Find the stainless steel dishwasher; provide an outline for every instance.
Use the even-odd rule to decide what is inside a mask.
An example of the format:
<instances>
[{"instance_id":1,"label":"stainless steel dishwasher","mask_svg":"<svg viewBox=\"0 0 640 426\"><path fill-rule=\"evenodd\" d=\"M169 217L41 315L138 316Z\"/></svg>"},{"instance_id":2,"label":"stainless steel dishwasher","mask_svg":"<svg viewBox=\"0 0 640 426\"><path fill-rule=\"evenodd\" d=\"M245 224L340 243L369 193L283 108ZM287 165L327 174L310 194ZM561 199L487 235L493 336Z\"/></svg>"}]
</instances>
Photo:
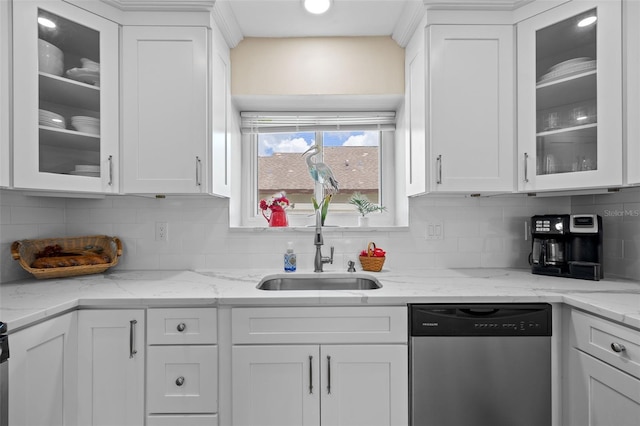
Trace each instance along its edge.
<instances>
[{"instance_id":1,"label":"stainless steel dishwasher","mask_svg":"<svg viewBox=\"0 0 640 426\"><path fill-rule=\"evenodd\" d=\"M551 422L551 304L414 304L409 306L410 356L410 420L412 426L549 426Z\"/></svg>"}]
</instances>

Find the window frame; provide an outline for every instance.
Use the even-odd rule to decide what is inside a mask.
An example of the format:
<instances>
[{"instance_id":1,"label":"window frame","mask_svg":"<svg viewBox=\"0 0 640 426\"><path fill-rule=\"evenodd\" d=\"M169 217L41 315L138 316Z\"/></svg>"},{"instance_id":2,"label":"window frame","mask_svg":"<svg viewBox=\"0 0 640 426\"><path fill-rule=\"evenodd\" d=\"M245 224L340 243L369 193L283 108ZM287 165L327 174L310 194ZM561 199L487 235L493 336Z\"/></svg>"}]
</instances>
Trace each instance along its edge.
<instances>
[{"instance_id":1,"label":"window frame","mask_svg":"<svg viewBox=\"0 0 640 426\"><path fill-rule=\"evenodd\" d=\"M258 146L258 134L241 134L241 166L240 217L230 216L230 227L269 228L263 216L255 209L255 200L257 200ZM395 152L395 130L380 130L380 196L381 204L387 208L384 212L369 213L370 227L390 227L395 225L396 210L394 204L396 199ZM343 228L358 227L358 218L359 214L355 208L347 211L333 211L330 206L325 226ZM289 228L307 228L312 226L315 222L313 215L288 214ZM309 129L305 131L325 132L327 129ZM315 187L317 192L320 185L316 183Z\"/></svg>"}]
</instances>

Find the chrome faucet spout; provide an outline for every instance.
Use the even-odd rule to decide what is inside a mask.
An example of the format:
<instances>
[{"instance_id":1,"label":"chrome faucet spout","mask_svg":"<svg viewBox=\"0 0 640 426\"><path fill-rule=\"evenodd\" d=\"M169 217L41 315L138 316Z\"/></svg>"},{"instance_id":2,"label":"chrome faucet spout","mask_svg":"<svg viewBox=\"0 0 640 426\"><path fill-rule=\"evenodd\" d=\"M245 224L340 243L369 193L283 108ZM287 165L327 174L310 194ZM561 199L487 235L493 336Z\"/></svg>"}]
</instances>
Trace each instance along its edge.
<instances>
[{"instance_id":1,"label":"chrome faucet spout","mask_svg":"<svg viewBox=\"0 0 640 426\"><path fill-rule=\"evenodd\" d=\"M321 214L319 210L316 213L316 226L314 236L314 244L316 248L315 256L314 261L314 272L323 272L323 263L333 263L334 247L331 247L331 257L326 257L322 256L321 247L324 243L323 240L322 229Z\"/></svg>"}]
</instances>

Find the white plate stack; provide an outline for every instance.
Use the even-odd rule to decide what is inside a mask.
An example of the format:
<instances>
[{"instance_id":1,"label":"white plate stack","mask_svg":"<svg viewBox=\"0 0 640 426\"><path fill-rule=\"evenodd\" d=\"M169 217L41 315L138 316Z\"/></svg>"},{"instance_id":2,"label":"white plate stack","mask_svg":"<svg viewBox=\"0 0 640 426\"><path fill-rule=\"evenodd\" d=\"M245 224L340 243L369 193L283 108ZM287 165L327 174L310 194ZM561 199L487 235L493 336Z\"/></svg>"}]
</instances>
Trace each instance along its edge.
<instances>
[{"instance_id":1,"label":"white plate stack","mask_svg":"<svg viewBox=\"0 0 640 426\"><path fill-rule=\"evenodd\" d=\"M71 119L71 125L78 131L91 134L98 135L100 134L100 119L91 117L83 116L72 116Z\"/></svg>"},{"instance_id":2,"label":"white plate stack","mask_svg":"<svg viewBox=\"0 0 640 426\"><path fill-rule=\"evenodd\" d=\"M66 128L65 118L63 116L47 110L39 109L39 125L64 129Z\"/></svg>"},{"instance_id":3,"label":"white plate stack","mask_svg":"<svg viewBox=\"0 0 640 426\"><path fill-rule=\"evenodd\" d=\"M76 165L74 170L69 173L73 175L92 177L100 177L100 165Z\"/></svg>"}]
</instances>

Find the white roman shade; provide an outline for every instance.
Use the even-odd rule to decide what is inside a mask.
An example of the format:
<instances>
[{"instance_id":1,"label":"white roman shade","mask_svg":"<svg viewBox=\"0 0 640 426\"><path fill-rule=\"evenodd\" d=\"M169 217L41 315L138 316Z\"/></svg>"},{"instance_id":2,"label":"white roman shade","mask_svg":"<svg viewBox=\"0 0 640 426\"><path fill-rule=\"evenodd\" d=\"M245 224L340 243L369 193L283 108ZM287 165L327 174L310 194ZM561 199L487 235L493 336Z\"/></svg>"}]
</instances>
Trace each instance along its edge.
<instances>
[{"instance_id":1,"label":"white roman shade","mask_svg":"<svg viewBox=\"0 0 640 426\"><path fill-rule=\"evenodd\" d=\"M367 130L390 131L395 130L396 112L354 112L334 113L312 112L308 113L274 112L241 112L241 129L243 134L297 132L310 131L352 131Z\"/></svg>"}]
</instances>

